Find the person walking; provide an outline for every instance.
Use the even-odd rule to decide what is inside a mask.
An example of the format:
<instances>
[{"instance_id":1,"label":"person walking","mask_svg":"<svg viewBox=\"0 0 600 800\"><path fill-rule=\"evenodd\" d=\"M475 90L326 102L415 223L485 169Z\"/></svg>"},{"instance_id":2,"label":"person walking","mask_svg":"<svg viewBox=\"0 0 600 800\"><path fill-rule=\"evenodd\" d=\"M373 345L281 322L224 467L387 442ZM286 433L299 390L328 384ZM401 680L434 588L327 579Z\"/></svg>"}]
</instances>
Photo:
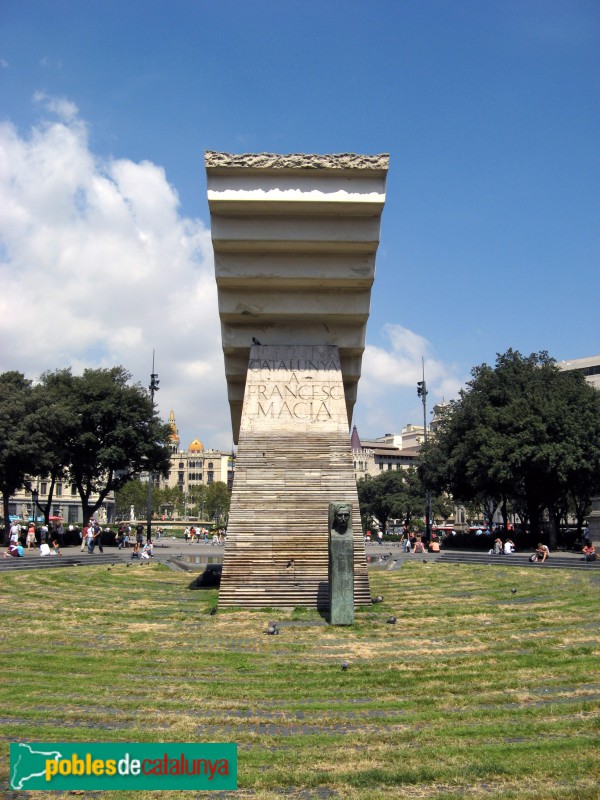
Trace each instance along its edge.
<instances>
[{"instance_id":1,"label":"person walking","mask_svg":"<svg viewBox=\"0 0 600 800\"><path fill-rule=\"evenodd\" d=\"M10 528L9 545L17 546L19 542L20 530L20 526L17 522L13 522Z\"/></svg>"},{"instance_id":2,"label":"person walking","mask_svg":"<svg viewBox=\"0 0 600 800\"><path fill-rule=\"evenodd\" d=\"M36 545L35 526L32 521L29 526L26 538L26 544L27 550L29 550Z\"/></svg>"}]
</instances>

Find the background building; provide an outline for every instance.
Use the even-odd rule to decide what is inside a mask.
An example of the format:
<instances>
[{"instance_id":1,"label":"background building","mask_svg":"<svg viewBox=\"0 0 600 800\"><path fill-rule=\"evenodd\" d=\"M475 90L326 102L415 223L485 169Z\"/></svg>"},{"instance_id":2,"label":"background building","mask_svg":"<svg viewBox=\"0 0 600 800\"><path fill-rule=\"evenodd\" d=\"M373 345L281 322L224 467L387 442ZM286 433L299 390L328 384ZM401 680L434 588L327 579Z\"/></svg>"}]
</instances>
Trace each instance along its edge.
<instances>
[{"instance_id":1,"label":"background building","mask_svg":"<svg viewBox=\"0 0 600 800\"><path fill-rule=\"evenodd\" d=\"M32 488L38 491L38 506L34 510L34 506L31 492L21 489L10 498L9 505L9 517L28 521L35 517L36 522L43 522L43 514L39 506L45 507L48 500L48 491L50 487L50 480L44 477L32 478ZM58 481L54 487L50 517L61 517L66 524L80 525L84 522L81 501L75 485L65 481ZM114 494L110 493L105 499L95 515L99 522L108 523L114 521L115 515L115 505ZM90 502L93 506L99 495L91 495Z\"/></svg>"},{"instance_id":2,"label":"background building","mask_svg":"<svg viewBox=\"0 0 600 800\"><path fill-rule=\"evenodd\" d=\"M159 481L161 488L168 487L172 488L177 487L185 494L192 488L199 485L209 485L214 482L220 481L226 483L231 490L233 480L235 457L233 451L227 452L211 449L205 449L203 444L197 437L190 443L187 449L180 449L180 440L173 410L170 410L169 423L172 432L170 436L171 464L168 477Z\"/></svg>"},{"instance_id":3,"label":"background building","mask_svg":"<svg viewBox=\"0 0 600 800\"><path fill-rule=\"evenodd\" d=\"M600 355L596 356L582 358L565 361L557 362L558 367L563 370L569 371L570 370L582 372L585 376L587 381L600 390Z\"/></svg>"}]
</instances>

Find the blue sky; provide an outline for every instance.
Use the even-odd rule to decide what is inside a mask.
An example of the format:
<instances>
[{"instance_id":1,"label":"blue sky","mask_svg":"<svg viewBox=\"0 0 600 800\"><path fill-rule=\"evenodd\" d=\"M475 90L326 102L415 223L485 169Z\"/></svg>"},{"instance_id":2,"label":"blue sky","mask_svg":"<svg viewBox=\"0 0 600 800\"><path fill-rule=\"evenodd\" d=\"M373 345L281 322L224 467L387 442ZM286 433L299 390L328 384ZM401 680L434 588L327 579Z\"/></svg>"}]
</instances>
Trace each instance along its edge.
<instances>
[{"instance_id":1,"label":"blue sky","mask_svg":"<svg viewBox=\"0 0 600 800\"><path fill-rule=\"evenodd\" d=\"M0 211L2 292L0 369L20 369L33 378L48 368L123 364L146 385L155 347L162 414L174 408L184 444L198 435L207 446L226 447L230 439L212 269L203 151L256 152L390 152L390 168L363 372L354 420L363 436L375 436L423 419L415 388L424 355L431 402L453 398L473 367L512 347L527 353L544 349L559 360L599 354L599 149L600 5L584 1L454 2L415 1L277 2L178 1L4 0L0 19L2 196L9 211ZM12 316L17 309L31 324L15 326Z\"/></svg>"}]
</instances>

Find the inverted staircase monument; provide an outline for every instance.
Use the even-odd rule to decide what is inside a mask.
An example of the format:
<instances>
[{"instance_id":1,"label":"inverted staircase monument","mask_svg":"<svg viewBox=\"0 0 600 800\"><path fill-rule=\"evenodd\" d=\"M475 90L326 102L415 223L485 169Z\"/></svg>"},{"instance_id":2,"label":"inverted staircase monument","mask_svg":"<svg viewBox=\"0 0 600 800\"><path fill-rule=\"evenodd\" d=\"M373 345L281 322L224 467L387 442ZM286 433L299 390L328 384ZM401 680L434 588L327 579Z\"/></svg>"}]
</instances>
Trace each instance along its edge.
<instances>
[{"instance_id":1,"label":"inverted staircase monument","mask_svg":"<svg viewBox=\"0 0 600 800\"><path fill-rule=\"evenodd\" d=\"M226 377L234 438L238 448L219 600L219 606L327 608L329 602L328 567L329 503L346 503L352 506L354 553L354 604L371 603L349 433L364 347L388 165L388 155L227 154L208 151L205 158Z\"/></svg>"}]
</instances>

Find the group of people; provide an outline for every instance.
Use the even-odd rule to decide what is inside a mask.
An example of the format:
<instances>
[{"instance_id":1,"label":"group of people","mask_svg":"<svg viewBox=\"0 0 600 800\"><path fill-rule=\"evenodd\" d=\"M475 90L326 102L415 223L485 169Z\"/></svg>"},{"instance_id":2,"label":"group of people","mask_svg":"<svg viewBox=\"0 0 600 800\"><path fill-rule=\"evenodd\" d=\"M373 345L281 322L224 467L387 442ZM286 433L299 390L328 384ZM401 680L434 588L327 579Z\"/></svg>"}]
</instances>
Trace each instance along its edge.
<instances>
[{"instance_id":1,"label":"group of people","mask_svg":"<svg viewBox=\"0 0 600 800\"><path fill-rule=\"evenodd\" d=\"M154 557L153 554L153 550L154 546L151 538L148 538L145 544L140 544L137 540L133 545L130 558L131 560L138 559L148 560Z\"/></svg>"},{"instance_id":2,"label":"group of people","mask_svg":"<svg viewBox=\"0 0 600 800\"><path fill-rule=\"evenodd\" d=\"M25 540L25 548L21 543L21 535L22 529L19 523L13 522L11 525L9 535L9 543L3 557L24 557L25 549L29 550L34 549L37 545L35 525L32 521L27 529ZM53 539L50 546L47 540L46 534L49 530L47 525L43 525L40 546L40 556L53 555L61 555L60 544L57 538Z\"/></svg>"},{"instance_id":3,"label":"group of people","mask_svg":"<svg viewBox=\"0 0 600 800\"><path fill-rule=\"evenodd\" d=\"M185 528L184 533L184 539L189 545L194 541L198 543L203 542L208 544L210 540L213 545L222 545L224 542L224 534L222 530L214 531L211 538L209 536L209 532L205 527L197 528L193 525Z\"/></svg>"},{"instance_id":4,"label":"group of people","mask_svg":"<svg viewBox=\"0 0 600 800\"><path fill-rule=\"evenodd\" d=\"M436 553L440 552L441 546L441 541L435 532L432 532L429 540L421 535L404 528L400 540L400 546L405 553L423 553L427 552Z\"/></svg>"},{"instance_id":5,"label":"group of people","mask_svg":"<svg viewBox=\"0 0 600 800\"><path fill-rule=\"evenodd\" d=\"M81 544L80 549L82 553L86 548L89 554L93 554L96 546L100 552L104 552L102 539L103 533L107 533L111 530L107 527L104 532L98 521L93 516L80 532Z\"/></svg>"},{"instance_id":6,"label":"group of people","mask_svg":"<svg viewBox=\"0 0 600 800\"><path fill-rule=\"evenodd\" d=\"M503 542L500 537L496 537L493 546L489 551L489 555L509 555L516 552L516 548L514 543L509 537Z\"/></svg>"}]
</instances>

